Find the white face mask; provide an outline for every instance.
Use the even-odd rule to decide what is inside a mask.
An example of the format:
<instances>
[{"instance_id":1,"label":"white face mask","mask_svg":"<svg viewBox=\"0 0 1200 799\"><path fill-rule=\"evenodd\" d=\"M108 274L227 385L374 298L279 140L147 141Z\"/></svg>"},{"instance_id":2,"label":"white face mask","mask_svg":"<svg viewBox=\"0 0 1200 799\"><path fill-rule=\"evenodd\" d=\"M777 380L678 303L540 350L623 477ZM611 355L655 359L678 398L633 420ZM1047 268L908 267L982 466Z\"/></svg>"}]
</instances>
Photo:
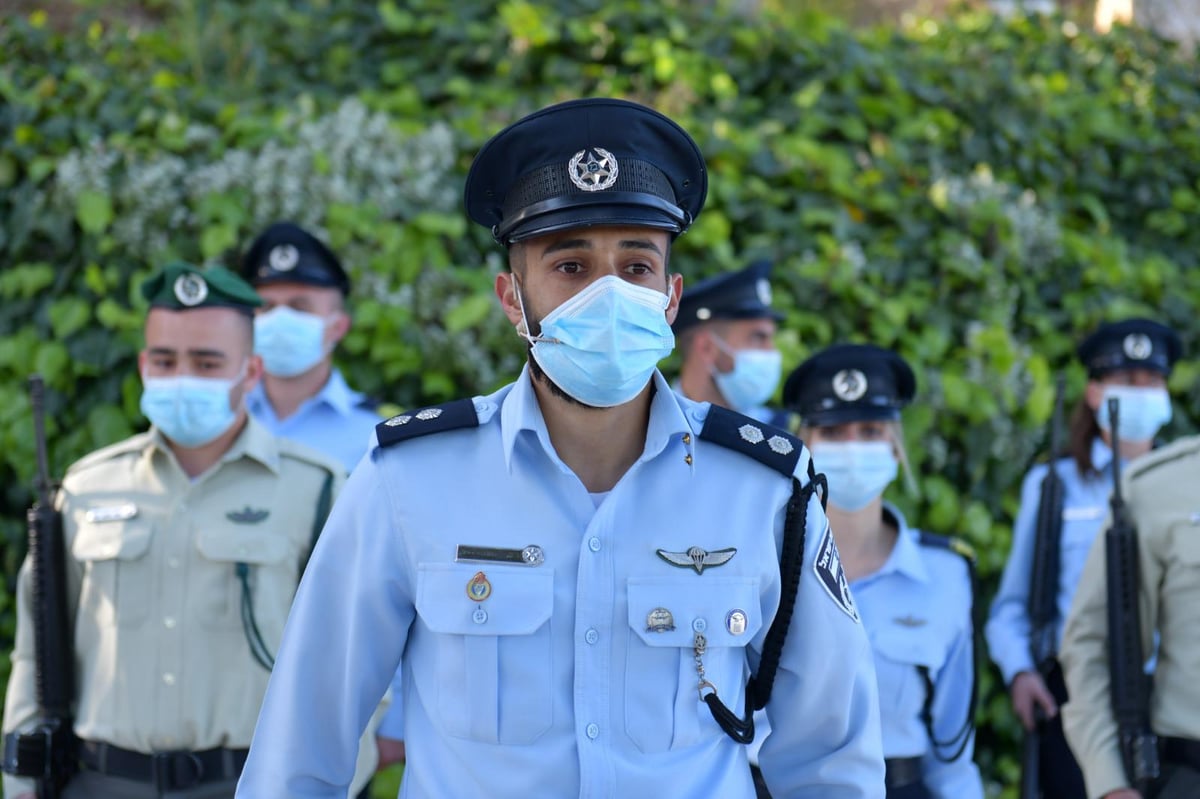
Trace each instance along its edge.
<instances>
[{"instance_id":1,"label":"white face mask","mask_svg":"<svg viewBox=\"0 0 1200 799\"><path fill-rule=\"evenodd\" d=\"M815 468L826 475L829 489L829 503L845 511L858 511L880 496L898 474L898 462L891 443L884 441L849 441L845 442L819 442L811 445Z\"/></svg>"},{"instance_id":2,"label":"white face mask","mask_svg":"<svg viewBox=\"0 0 1200 799\"><path fill-rule=\"evenodd\" d=\"M1118 437L1120 441L1140 442L1152 440L1155 434L1172 419L1172 410L1169 395L1165 388L1107 385L1104 389L1100 405L1096 413L1097 423L1103 431L1111 433L1111 423L1108 408L1108 400L1115 397L1118 401Z\"/></svg>"},{"instance_id":3,"label":"white face mask","mask_svg":"<svg viewBox=\"0 0 1200 799\"><path fill-rule=\"evenodd\" d=\"M723 373L713 369L713 378L723 397L733 409L743 413L762 405L773 394L781 376L782 356L777 350L744 349L734 350L713 333L713 339L720 349L734 359L734 365L731 371Z\"/></svg>"},{"instance_id":4,"label":"white face mask","mask_svg":"<svg viewBox=\"0 0 1200 799\"><path fill-rule=\"evenodd\" d=\"M298 311L286 305L280 305L255 317L255 351L262 357L265 369L269 374L280 377L293 377L304 373L316 366L331 351L323 339L330 320L319 315Z\"/></svg>"}]
</instances>

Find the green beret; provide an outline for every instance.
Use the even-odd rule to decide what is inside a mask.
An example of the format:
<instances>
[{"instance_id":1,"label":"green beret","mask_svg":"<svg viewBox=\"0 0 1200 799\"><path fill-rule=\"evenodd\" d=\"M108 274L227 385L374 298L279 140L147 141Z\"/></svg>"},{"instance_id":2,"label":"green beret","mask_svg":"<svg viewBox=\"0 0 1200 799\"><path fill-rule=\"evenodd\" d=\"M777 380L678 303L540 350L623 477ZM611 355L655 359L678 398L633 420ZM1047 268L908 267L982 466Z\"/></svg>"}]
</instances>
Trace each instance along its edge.
<instances>
[{"instance_id":1,"label":"green beret","mask_svg":"<svg viewBox=\"0 0 1200 799\"><path fill-rule=\"evenodd\" d=\"M263 304L263 300L248 283L231 271L221 266L214 266L202 269L182 262L176 262L168 265L145 281L141 287L142 294L151 306L179 310L209 307L227 307L249 312Z\"/></svg>"}]
</instances>

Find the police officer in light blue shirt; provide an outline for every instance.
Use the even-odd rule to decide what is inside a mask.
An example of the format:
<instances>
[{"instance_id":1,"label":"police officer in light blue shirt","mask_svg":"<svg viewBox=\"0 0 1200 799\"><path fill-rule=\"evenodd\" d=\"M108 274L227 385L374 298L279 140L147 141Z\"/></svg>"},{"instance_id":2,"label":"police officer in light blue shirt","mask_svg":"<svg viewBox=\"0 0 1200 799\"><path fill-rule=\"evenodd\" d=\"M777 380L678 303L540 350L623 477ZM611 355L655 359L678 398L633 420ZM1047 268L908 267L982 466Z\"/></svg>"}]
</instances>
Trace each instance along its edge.
<instances>
[{"instance_id":1,"label":"police officer in light blue shirt","mask_svg":"<svg viewBox=\"0 0 1200 799\"><path fill-rule=\"evenodd\" d=\"M776 328L784 316L773 308L770 281L772 262L758 261L739 271L721 274L685 288L676 320L672 325L681 357L678 389L690 399L718 404L780 427L789 427L788 413L765 406L779 385L782 369L781 355L775 345Z\"/></svg>"},{"instance_id":2,"label":"police officer in light blue shirt","mask_svg":"<svg viewBox=\"0 0 1200 799\"><path fill-rule=\"evenodd\" d=\"M911 367L895 352L871 345L842 344L817 352L790 374L784 386L784 403L799 414L817 467L825 473L829 487L828 514L858 608L872 645L879 689L883 750L887 762L887 799L983 799L982 782L973 758L975 687L973 603L973 561L962 542L912 529L898 510L881 499L905 459L899 412L914 397L915 381Z\"/></svg>"},{"instance_id":3,"label":"police officer in light blue shirt","mask_svg":"<svg viewBox=\"0 0 1200 799\"><path fill-rule=\"evenodd\" d=\"M256 351L263 359L266 372L264 379L246 401L251 414L275 434L302 443L341 461L349 472L362 457L380 418L374 403L350 388L332 361L334 348L350 329L350 318L344 303L351 284L339 260L325 244L295 223L279 222L268 226L253 242L243 258L242 273L266 302L255 320Z\"/></svg>"},{"instance_id":4,"label":"police officer in light blue shirt","mask_svg":"<svg viewBox=\"0 0 1200 799\"><path fill-rule=\"evenodd\" d=\"M467 212L507 247L511 270L496 276L496 297L530 353L517 381L492 394L406 412L378 426L376 445L348 482L314 553L290 616L238 796L343 797L353 769L353 745L382 689L402 662L408 762L400 795L414 799L679 796L751 799L754 794L744 743L754 737L749 713L764 703L773 728L759 755L765 777L778 798L884 797L875 678L866 641L821 504L821 483L800 440L738 413L677 397L655 367L674 345L668 322L676 315L683 279L668 270L671 243L699 214L706 192L705 164L694 142L677 124L648 108L620 100L590 99L552 106L516 122L485 145L472 166L466 189Z\"/></svg>"},{"instance_id":5,"label":"police officer in light blue shirt","mask_svg":"<svg viewBox=\"0 0 1200 799\"><path fill-rule=\"evenodd\" d=\"M1062 528L1058 554L1056 643L1059 639L1089 550L1108 513L1112 456L1106 399L1118 397L1122 463L1150 451L1158 430L1171 419L1171 405L1165 382L1181 352L1180 338L1170 328L1148 319L1132 318L1101 325L1079 345L1077 355L1089 374L1085 392L1074 409L1069 426L1068 455L1032 468L1023 481L1019 511L1013 527L1012 547L985 629L990 654L1010 689L1015 712L1026 729L1033 730L1036 705L1048 719L1041 726L1039 775L1044 796L1085 799L1083 779L1063 735L1057 708L1068 698L1060 667L1052 663L1044 680L1032 661L1029 599L1041 486L1049 468L1055 468L1063 486Z\"/></svg>"}]
</instances>

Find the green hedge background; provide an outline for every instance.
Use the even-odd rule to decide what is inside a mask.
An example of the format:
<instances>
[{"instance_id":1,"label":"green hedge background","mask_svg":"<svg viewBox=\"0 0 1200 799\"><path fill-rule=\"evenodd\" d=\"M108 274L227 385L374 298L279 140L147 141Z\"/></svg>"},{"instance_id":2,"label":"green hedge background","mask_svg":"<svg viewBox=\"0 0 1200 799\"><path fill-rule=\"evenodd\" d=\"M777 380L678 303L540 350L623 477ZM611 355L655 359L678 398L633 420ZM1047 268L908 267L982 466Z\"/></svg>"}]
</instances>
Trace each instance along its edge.
<instances>
[{"instance_id":1,"label":"green hedge background","mask_svg":"<svg viewBox=\"0 0 1200 799\"><path fill-rule=\"evenodd\" d=\"M894 496L920 527L964 536L978 549L986 605L1007 555L1020 477L1044 447L1055 372L1066 371L1072 400L1085 382L1072 351L1079 336L1103 319L1147 313L1177 327L1194 357L1200 296L1200 86L1195 63L1147 33L1123 28L1101 37L1065 19L1000 20L966 8L945 19L853 31L826 13L765 10L747 15L726 2L612 0L405 2L152 0L111 23L85 13L63 20L41 12L0 20L0 555L7 581L0 593L0 649L9 650L14 622L11 589L24 548L23 508L31 501L33 446L24 378L36 369L48 379L52 460L56 475L80 455L142 429L135 361L144 310L136 285L167 258L225 261L265 223L286 216L323 231L352 271L355 326L339 356L353 386L405 407L490 391L516 374L523 349L489 294L503 255L460 209L464 174L477 147L505 124L550 102L590 95L620 95L656 106L694 133L711 167L708 208L675 248L674 265L689 281L766 256L776 260L776 299L787 315L780 342L789 369L814 350L838 340L870 341L898 349L919 371L919 397L904 419L920 493ZM1017 727L995 670L984 667L977 756L994 796L1015 797ZM1195 431L1200 360L1182 362L1170 381L1177 412L1168 437Z\"/></svg>"}]
</instances>

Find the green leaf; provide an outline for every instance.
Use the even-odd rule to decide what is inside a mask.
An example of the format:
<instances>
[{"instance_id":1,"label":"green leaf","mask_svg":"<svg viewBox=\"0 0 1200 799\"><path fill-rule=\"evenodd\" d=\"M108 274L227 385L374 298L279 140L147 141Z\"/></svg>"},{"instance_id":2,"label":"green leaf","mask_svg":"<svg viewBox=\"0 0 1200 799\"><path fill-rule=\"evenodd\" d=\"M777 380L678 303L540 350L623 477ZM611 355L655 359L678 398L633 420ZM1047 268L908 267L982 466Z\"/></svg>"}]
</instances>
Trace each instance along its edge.
<instances>
[{"instance_id":1,"label":"green leaf","mask_svg":"<svg viewBox=\"0 0 1200 799\"><path fill-rule=\"evenodd\" d=\"M76 201L76 219L85 233L98 234L104 232L113 221L113 210L111 198L106 194L92 190L85 190L80 193Z\"/></svg>"},{"instance_id":2,"label":"green leaf","mask_svg":"<svg viewBox=\"0 0 1200 799\"><path fill-rule=\"evenodd\" d=\"M82 298L72 297L67 297L54 301L50 306L48 314L55 336L60 339L64 339L77 331L89 322L91 317L91 305Z\"/></svg>"},{"instance_id":3,"label":"green leaf","mask_svg":"<svg viewBox=\"0 0 1200 799\"><path fill-rule=\"evenodd\" d=\"M445 314L444 321L448 332L455 333L478 326L488 315L492 308L494 300L490 295L480 294L474 294L466 297L454 307Z\"/></svg>"}]
</instances>

